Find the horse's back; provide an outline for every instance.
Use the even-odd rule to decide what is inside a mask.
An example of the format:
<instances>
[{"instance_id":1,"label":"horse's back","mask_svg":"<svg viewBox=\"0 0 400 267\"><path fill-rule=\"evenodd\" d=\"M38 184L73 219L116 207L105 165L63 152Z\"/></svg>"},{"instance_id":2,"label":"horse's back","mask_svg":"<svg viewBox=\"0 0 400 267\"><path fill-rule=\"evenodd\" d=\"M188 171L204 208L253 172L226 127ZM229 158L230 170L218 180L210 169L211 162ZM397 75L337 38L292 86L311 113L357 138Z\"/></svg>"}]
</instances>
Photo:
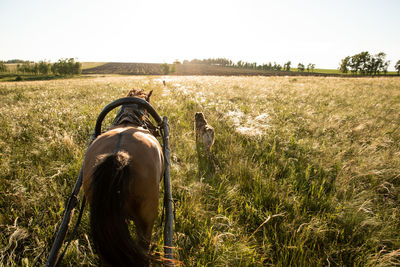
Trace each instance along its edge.
<instances>
[{"instance_id":1,"label":"horse's back","mask_svg":"<svg viewBox=\"0 0 400 267\"><path fill-rule=\"evenodd\" d=\"M98 137L87 150L83 172L83 184L85 192L90 203L91 197L90 187L93 177L93 172L105 156L114 154L120 151L126 152L129 156L129 164L131 177L128 196L132 201L126 200L139 205L150 205L152 210L158 201L159 183L163 174L163 157L162 150L156 138L146 130L140 127L116 127L106 132ZM133 207L134 205L130 209L147 209L144 207ZM132 211L128 213L134 215Z\"/></svg>"}]
</instances>

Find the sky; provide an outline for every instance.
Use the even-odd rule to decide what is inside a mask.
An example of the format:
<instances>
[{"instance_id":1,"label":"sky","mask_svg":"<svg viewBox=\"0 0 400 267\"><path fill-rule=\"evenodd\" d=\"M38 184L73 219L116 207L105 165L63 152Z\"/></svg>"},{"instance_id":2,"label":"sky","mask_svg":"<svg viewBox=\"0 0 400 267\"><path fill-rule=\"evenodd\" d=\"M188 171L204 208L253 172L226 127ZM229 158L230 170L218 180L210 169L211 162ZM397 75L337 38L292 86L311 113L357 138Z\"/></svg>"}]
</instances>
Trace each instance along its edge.
<instances>
[{"instance_id":1,"label":"sky","mask_svg":"<svg viewBox=\"0 0 400 267\"><path fill-rule=\"evenodd\" d=\"M393 70L393 66L400 58L400 0L337 0L333 1L311 0L296 1L292 0L203 0L199 1L185 0L67 0L0 0L0 60L19 59L36 61L43 60L56 61L61 58L76 58L82 62L130 62L171 63L176 60L224 57L235 61L242 60L259 64L271 62L284 63L291 60L293 68L299 63L313 63L318 68L337 69L341 59L366 50L373 54L383 51L391 62L389 70Z\"/></svg>"}]
</instances>

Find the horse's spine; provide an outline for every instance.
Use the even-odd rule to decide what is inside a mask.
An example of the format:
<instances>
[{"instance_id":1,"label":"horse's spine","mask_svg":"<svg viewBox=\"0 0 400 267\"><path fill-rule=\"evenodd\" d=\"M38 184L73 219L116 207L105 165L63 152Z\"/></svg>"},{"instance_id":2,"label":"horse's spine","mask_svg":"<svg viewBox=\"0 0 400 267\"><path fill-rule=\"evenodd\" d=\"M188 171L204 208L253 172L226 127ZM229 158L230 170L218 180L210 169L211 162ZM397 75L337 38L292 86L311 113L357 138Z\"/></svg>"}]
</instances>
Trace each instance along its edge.
<instances>
[{"instance_id":1,"label":"horse's spine","mask_svg":"<svg viewBox=\"0 0 400 267\"><path fill-rule=\"evenodd\" d=\"M127 218L125 207L126 195L128 192L130 176L129 163L130 156L125 152L121 152L105 155L94 171L91 189L92 194L90 220L92 238L96 249L101 259L112 266L144 266L148 265L148 256L139 245L131 236L126 222Z\"/></svg>"}]
</instances>

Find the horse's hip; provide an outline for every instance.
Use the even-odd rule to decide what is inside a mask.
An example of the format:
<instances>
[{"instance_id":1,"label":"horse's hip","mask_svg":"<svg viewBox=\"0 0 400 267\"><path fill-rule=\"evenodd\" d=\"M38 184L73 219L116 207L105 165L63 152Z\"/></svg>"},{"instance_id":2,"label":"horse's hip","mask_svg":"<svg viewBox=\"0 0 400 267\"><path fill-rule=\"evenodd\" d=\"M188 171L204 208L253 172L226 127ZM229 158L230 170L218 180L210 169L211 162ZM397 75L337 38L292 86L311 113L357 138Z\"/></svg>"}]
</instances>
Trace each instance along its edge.
<instances>
[{"instance_id":1,"label":"horse's hip","mask_svg":"<svg viewBox=\"0 0 400 267\"><path fill-rule=\"evenodd\" d=\"M158 200L158 190L160 181L163 174L164 164L164 160L161 148L156 138L141 129L131 127L129 128L117 128L105 133L97 138L88 149L84 159L83 178L83 184L86 196L90 202L90 188L93 178L93 174L98 166L107 155L111 155L123 151L129 155L129 181L128 196L137 199L146 199L150 198Z\"/></svg>"}]
</instances>

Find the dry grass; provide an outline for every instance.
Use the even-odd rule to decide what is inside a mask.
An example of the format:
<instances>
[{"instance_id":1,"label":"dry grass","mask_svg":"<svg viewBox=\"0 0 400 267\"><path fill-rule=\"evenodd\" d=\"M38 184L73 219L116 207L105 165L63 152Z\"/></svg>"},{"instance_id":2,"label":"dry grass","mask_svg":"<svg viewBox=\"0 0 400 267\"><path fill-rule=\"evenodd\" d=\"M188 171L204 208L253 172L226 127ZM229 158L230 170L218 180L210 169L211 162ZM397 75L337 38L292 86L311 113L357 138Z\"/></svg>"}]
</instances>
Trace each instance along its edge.
<instances>
[{"instance_id":1,"label":"dry grass","mask_svg":"<svg viewBox=\"0 0 400 267\"><path fill-rule=\"evenodd\" d=\"M337 265L341 266L362 265L394 266L399 264L400 234L400 146L400 79L378 78L256 77L96 77L88 79L78 79L0 84L0 244L1 266L43 264L62 214L66 197L70 192L78 173L84 152L97 115L105 104L124 95L131 88L154 89L153 104L160 114L168 116L171 124L171 137L173 194L176 209L175 238L177 257L189 266ZM90 246L88 234L88 217L86 212L80 230L65 259L65 265L97 265L97 259ZM211 159L197 154L193 129L193 118L196 111L203 111L216 132L216 140ZM156 244L162 244L162 230L157 221L153 238ZM106 124L112 119L110 114Z\"/></svg>"}]
</instances>

